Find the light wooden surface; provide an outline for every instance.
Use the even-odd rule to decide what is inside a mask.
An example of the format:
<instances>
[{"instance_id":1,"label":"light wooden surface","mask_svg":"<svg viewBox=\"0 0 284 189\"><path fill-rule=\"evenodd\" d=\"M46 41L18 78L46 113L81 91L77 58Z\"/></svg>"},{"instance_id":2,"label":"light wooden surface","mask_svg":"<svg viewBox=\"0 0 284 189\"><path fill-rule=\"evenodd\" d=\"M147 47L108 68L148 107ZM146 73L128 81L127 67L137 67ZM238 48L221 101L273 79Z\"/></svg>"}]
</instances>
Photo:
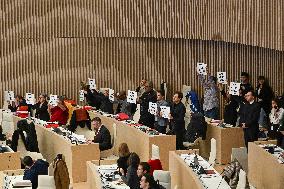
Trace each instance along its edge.
<instances>
[{"instance_id":1,"label":"light wooden surface","mask_svg":"<svg viewBox=\"0 0 284 189\"><path fill-rule=\"evenodd\" d=\"M277 160L277 158L254 143L249 143L248 146L248 179L251 184L258 189L283 189L284 183L284 165L279 163Z\"/></svg>"},{"instance_id":2,"label":"light wooden surface","mask_svg":"<svg viewBox=\"0 0 284 189\"><path fill-rule=\"evenodd\" d=\"M206 158L209 158L209 156L211 148L211 138L215 138L217 147L216 150L216 163L225 164L230 163L231 159L232 148L238 148L243 147L246 145L244 143L243 132L242 128L237 127L229 128L223 128L212 125L213 124L208 124L206 138L206 140L200 142L200 155Z\"/></svg>"},{"instance_id":3,"label":"light wooden surface","mask_svg":"<svg viewBox=\"0 0 284 189\"><path fill-rule=\"evenodd\" d=\"M9 170L14 170L19 169L21 168L20 153L18 152L6 152L4 153L0 153L0 171Z\"/></svg>"},{"instance_id":4,"label":"light wooden surface","mask_svg":"<svg viewBox=\"0 0 284 189\"><path fill-rule=\"evenodd\" d=\"M71 182L75 183L80 182L86 182L87 176L86 161L100 159L100 152L98 144L82 144L76 145L67 140L62 136L57 134L49 129L46 128L40 125L35 124L36 133L37 133L38 144L40 152L47 161L51 163L58 154L62 154L65 156L65 160L67 165ZM20 120L20 118L13 119L16 121Z\"/></svg>"},{"instance_id":5,"label":"light wooden surface","mask_svg":"<svg viewBox=\"0 0 284 189\"><path fill-rule=\"evenodd\" d=\"M191 168L179 157L179 153L180 154L184 153L184 151L180 152L171 151L169 154L169 170L171 173L171 188L175 189L173 188L177 187L179 189L188 189L190 186L190 188L199 189L203 189L203 187L198 178ZM194 151L189 152L189 153L193 153Z\"/></svg>"},{"instance_id":6,"label":"light wooden surface","mask_svg":"<svg viewBox=\"0 0 284 189\"><path fill-rule=\"evenodd\" d=\"M100 177L98 174L99 174L96 169L96 165L91 162L92 161L88 161L86 162L87 164L87 185L89 189L101 189L102 187Z\"/></svg>"},{"instance_id":7,"label":"light wooden surface","mask_svg":"<svg viewBox=\"0 0 284 189\"><path fill-rule=\"evenodd\" d=\"M168 170L169 155L169 151L173 151L176 150L176 137L174 136L165 135L151 136L133 127L127 125L116 120L115 119L103 116L92 111L89 112L91 118L97 116L101 118L103 124L109 129L112 134L113 131L112 126L114 122L117 127L117 137L113 140L115 140L114 154L118 156L118 148L121 143L127 143L129 148L131 152L136 152L139 156L141 161L147 161L151 159L152 153L152 144L159 146L160 154L160 159L164 170Z\"/></svg>"}]
</instances>

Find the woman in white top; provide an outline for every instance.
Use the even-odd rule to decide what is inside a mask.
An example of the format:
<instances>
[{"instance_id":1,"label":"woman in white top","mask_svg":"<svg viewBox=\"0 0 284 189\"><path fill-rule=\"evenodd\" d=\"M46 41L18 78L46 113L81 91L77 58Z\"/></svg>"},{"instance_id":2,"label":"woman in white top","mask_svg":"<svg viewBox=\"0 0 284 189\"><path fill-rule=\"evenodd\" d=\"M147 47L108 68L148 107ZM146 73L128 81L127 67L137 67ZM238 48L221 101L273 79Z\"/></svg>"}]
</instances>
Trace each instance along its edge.
<instances>
[{"instance_id":1,"label":"woman in white top","mask_svg":"<svg viewBox=\"0 0 284 189\"><path fill-rule=\"evenodd\" d=\"M277 137L277 133L280 126L282 125L284 116L284 109L280 107L279 108L279 103L277 99L273 99L272 102L272 109L270 115L269 113L270 123L271 123L270 126L269 132L268 134L269 138L274 139Z\"/></svg>"}]
</instances>

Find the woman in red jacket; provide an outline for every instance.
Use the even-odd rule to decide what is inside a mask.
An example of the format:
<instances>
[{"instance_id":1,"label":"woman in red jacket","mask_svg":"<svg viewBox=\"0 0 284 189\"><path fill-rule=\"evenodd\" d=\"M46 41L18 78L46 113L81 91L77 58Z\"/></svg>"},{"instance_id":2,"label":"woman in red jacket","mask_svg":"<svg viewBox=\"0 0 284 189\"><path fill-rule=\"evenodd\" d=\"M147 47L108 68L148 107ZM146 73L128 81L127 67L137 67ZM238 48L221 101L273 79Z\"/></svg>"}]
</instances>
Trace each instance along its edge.
<instances>
[{"instance_id":1,"label":"woman in red jacket","mask_svg":"<svg viewBox=\"0 0 284 189\"><path fill-rule=\"evenodd\" d=\"M53 107L54 106L49 105L50 118L50 122L58 122L60 126L61 125L65 125L67 124L68 116L68 108L66 106L64 102L64 98L63 97L59 97L57 106Z\"/></svg>"}]
</instances>

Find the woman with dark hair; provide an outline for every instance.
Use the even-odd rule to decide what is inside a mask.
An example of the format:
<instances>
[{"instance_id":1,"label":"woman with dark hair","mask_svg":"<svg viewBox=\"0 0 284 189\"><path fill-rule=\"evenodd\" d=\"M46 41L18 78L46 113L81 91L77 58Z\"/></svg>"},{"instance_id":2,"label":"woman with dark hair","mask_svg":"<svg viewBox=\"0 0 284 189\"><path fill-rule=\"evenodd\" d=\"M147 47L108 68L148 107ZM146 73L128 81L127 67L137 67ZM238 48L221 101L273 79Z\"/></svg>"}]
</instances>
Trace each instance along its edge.
<instances>
[{"instance_id":1,"label":"woman with dark hair","mask_svg":"<svg viewBox=\"0 0 284 189\"><path fill-rule=\"evenodd\" d=\"M57 122L61 125L66 125L67 123L68 117L69 115L67 106L65 104L64 99L63 97L59 97L57 106L54 107L50 105L49 104L50 121L51 122Z\"/></svg>"},{"instance_id":2,"label":"woman with dark hair","mask_svg":"<svg viewBox=\"0 0 284 189\"><path fill-rule=\"evenodd\" d=\"M140 188L143 189L154 189L158 188L158 186L153 177L154 176L152 176L149 174L144 174L141 179L140 182Z\"/></svg>"},{"instance_id":3,"label":"woman with dark hair","mask_svg":"<svg viewBox=\"0 0 284 189\"><path fill-rule=\"evenodd\" d=\"M123 170L125 174L127 171L128 164L127 166L128 159L130 155L129 149L127 144L125 143L121 143L118 150L119 155L119 159L117 161L118 168L124 169Z\"/></svg>"},{"instance_id":4,"label":"woman with dark hair","mask_svg":"<svg viewBox=\"0 0 284 189\"><path fill-rule=\"evenodd\" d=\"M258 79L258 84L256 88L256 96L258 99L259 104L260 102L261 108L263 108L266 114L269 115L271 108L271 100L272 100L274 95L272 90L268 83L268 82L264 76L259 76Z\"/></svg>"},{"instance_id":5,"label":"woman with dark hair","mask_svg":"<svg viewBox=\"0 0 284 189\"><path fill-rule=\"evenodd\" d=\"M38 102L33 106L33 110L34 109L36 110L35 117L41 120L46 121L50 120L50 116L48 112L48 108L47 95L45 94L40 94L38 100Z\"/></svg>"},{"instance_id":6,"label":"woman with dark hair","mask_svg":"<svg viewBox=\"0 0 284 189\"><path fill-rule=\"evenodd\" d=\"M126 176L124 176L125 174L123 170L124 169L120 169L121 175L122 173L122 180L132 189L140 188L139 187L139 179L137 173L138 166L140 162L140 160L139 156L135 153L131 153L128 159L128 166Z\"/></svg>"},{"instance_id":7,"label":"woman with dark hair","mask_svg":"<svg viewBox=\"0 0 284 189\"><path fill-rule=\"evenodd\" d=\"M277 99L273 99L271 103L272 109L271 108L271 113L269 114L270 122L270 128L268 132L268 134L269 138L273 139L277 139L279 147L281 145L283 136L282 135L280 131L279 133L279 128L282 127L284 116L284 109L279 106L279 102Z\"/></svg>"}]
</instances>

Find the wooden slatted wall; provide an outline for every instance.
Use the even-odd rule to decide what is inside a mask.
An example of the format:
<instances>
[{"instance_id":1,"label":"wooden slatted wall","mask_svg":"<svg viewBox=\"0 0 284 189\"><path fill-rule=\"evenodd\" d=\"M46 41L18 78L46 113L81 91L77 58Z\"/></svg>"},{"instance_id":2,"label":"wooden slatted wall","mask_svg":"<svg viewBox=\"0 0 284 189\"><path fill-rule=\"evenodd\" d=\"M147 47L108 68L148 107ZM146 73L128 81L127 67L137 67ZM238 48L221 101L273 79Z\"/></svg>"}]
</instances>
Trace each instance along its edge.
<instances>
[{"instance_id":1,"label":"wooden slatted wall","mask_svg":"<svg viewBox=\"0 0 284 189\"><path fill-rule=\"evenodd\" d=\"M197 1L191 0L104 0L0 0L0 78L0 102L3 103L3 90L14 90L18 95L27 92L38 94L42 92L57 94L65 94L77 100L80 81L85 80L89 77L96 78L99 87L110 87L119 90L135 89L143 76L153 81L157 89L161 80L165 80L169 85L170 91L180 90L183 84L190 85L202 95L202 90L196 76L195 66L198 61L208 63L210 72L227 71L231 81L239 79L240 71L247 71L252 74L255 85L257 75L264 75L268 77L274 89L282 92L284 76L282 77L284 56L283 49L283 0L272 1L258 0L201 0Z\"/></svg>"}]
</instances>

